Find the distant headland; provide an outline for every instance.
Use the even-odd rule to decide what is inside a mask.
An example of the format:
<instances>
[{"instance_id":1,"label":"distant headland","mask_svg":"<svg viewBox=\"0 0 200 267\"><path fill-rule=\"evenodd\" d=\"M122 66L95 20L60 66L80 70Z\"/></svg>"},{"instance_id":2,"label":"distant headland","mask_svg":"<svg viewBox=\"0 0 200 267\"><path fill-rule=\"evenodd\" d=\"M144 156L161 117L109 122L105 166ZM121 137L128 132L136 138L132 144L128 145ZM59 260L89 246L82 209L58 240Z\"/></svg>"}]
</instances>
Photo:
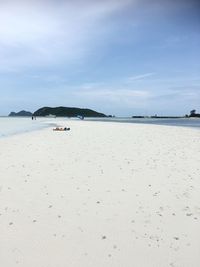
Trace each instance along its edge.
<instances>
[{"instance_id":1,"label":"distant headland","mask_svg":"<svg viewBox=\"0 0 200 267\"><path fill-rule=\"evenodd\" d=\"M79 116L84 117L108 117L104 114L90 109L85 108L67 107L59 106L61 107L43 107L39 109L32 113L28 111L12 112L8 115L11 116L47 116L52 115L50 116L65 117L75 117Z\"/></svg>"},{"instance_id":2,"label":"distant headland","mask_svg":"<svg viewBox=\"0 0 200 267\"><path fill-rule=\"evenodd\" d=\"M132 116L132 118L137 119L144 118L159 119L174 119L189 118L200 118L200 114L195 112L197 111L195 110L191 110L189 115L185 114L187 115L181 116L160 116L156 114L152 116L146 116L138 115Z\"/></svg>"},{"instance_id":3,"label":"distant headland","mask_svg":"<svg viewBox=\"0 0 200 267\"><path fill-rule=\"evenodd\" d=\"M11 117L18 116L32 116L32 113L28 111L22 110L23 111L15 112L9 112L11 113L7 116L13 116Z\"/></svg>"}]
</instances>

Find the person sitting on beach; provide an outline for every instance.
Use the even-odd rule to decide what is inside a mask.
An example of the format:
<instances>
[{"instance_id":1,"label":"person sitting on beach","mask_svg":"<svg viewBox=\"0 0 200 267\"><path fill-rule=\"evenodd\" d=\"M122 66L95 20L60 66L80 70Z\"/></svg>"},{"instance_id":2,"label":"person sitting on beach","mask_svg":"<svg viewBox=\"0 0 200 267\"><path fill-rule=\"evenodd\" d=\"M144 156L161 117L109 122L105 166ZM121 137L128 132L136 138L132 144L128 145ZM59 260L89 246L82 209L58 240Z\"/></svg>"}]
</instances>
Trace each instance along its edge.
<instances>
[{"instance_id":1,"label":"person sitting on beach","mask_svg":"<svg viewBox=\"0 0 200 267\"><path fill-rule=\"evenodd\" d=\"M61 127L57 127L52 130L57 131L66 131L70 130L70 128L64 127L65 128Z\"/></svg>"}]
</instances>

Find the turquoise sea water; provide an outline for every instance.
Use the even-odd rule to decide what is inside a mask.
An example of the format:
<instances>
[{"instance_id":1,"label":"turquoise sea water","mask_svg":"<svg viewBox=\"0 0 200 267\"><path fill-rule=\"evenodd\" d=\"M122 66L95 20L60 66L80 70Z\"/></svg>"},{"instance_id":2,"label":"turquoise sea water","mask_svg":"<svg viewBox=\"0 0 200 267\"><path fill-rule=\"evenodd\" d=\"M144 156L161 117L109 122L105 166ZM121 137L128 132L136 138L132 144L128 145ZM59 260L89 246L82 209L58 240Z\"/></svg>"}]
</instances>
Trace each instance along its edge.
<instances>
[{"instance_id":1,"label":"turquoise sea water","mask_svg":"<svg viewBox=\"0 0 200 267\"><path fill-rule=\"evenodd\" d=\"M0 137L3 137L18 134L20 133L32 131L47 127L52 123L53 126L53 124L52 120L45 118L38 118L35 120L33 120L29 117L0 117Z\"/></svg>"},{"instance_id":2,"label":"turquoise sea water","mask_svg":"<svg viewBox=\"0 0 200 267\"><path fill-rule=\"evenodd\" d=\"M6 136L18 134L20 133L32 131L50 126L54 127L55 126L57 125L60 120L65 120L68 125L70 121L70 119L66 118L58 118L54 119L50 118L38 118L32 121L30 117L0 117L0 137L4 137ZM138 123L149 124L166 125L175 126L190 127L200 129L200 119L148 119L150 118L144 119L119 118L87 118L86 121L103 121L108 122L131 123ZM78 120L80 119L76 119L74 120Z\"/></svg>"}]
</instances>

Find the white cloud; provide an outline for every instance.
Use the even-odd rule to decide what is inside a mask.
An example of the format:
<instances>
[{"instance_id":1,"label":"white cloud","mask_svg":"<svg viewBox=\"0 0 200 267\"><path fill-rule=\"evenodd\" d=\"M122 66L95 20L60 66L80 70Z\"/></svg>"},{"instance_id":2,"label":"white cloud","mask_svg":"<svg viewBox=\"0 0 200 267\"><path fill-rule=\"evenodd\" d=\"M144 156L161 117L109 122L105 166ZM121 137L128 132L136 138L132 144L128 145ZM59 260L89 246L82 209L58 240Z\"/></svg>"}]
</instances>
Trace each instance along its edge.
<instances>
[{"instance_id":1,"label":"white cloud","mask_svg":"<svg viewBox=\"0 0 200 267\"><path fill-rule=\"evenodd\" d=\"M109 89L103 89L99 88L94 90L90 89L83 90L83 89L76 92L75 93L83 96L92 97L112 97L116 98L115 97L119 98L119 102L121 99L121 97L126 98L132 97L136 97L145 98L149 96L149 92L142 90L121 89L117 89L113 90L113 88Z\"/></svg>"},{"instance_id":2,"label":"white cloud","mask_svg":"<svg viewBox=\"0 0 200 267\"><path fill-rule=\"evenodd\" d=\"M138 80L142 80L155 75L155 73L147 73L143 74L137 75L129 77L128 77L127 81L130 82Z\"/></svg>"},{"instance_id":3,"label":"white cloud","mask_svg":"<svg viewBox=\"0 0 200 267\"><path fill-rule=\"evenodd\" d=\"M9 1L0 3L0 51L1 69L16 69L23 66L36 65L44 65L75 61L80 59L86 55L101 36L106 34L109 29L107 22L110 16L128 4L129 0L123 1L125 2L112 0L108 1L61 1L57 2L51 1Z\"/></svg>"},{"instance_id":4,"label":"white cloud","mask_svg":"<svg viewBox=\"0 0 200 267\"><path fill-rule=\"evenodd\" d=\"M114 85L108 84L97 84L93 83L91 84L83 85L79 87L77 87L72 90L71 89L72 94L72 98L76 99L80 98L83 102L92 103L92 102L97 104L100 106L108 106L108 107L113 105L116 107L122 107L126 106L126 108L131 107L140 107L145 105L149 98L151 98L151 93L146 90L142 90L132 89L128 87L120 88Z\"/></svg>"}]
</instances>

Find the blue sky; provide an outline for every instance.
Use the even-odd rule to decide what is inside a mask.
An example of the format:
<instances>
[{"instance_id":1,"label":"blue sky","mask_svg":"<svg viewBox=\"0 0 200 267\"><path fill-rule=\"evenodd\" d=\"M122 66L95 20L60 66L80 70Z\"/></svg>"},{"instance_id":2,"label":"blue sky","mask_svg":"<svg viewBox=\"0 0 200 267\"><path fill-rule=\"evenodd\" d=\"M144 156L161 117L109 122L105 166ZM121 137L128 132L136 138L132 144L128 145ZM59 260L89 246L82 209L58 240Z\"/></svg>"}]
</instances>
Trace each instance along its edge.
<instances>
[{"instance_id":1,"label":"blue sky","mask_svg":"<svg viewBox=\"0 0 200 267\"><path fill-rule=\"evenodd\" d=\"M0 1L0 110L0 115L6 115L11 111L18 111L23 109L34 111L43 106L68 106L85 107L109 114L114 114L119 116L144 115L158 114L163 115L183 115L194 109L200 112L200 4L194 0L170 0L166 1L158 0L149 1L145 0L103 0L99 1L85 0L64 1L44 0L25 1L21 0Z\"/></svg>"}]
</instances>

